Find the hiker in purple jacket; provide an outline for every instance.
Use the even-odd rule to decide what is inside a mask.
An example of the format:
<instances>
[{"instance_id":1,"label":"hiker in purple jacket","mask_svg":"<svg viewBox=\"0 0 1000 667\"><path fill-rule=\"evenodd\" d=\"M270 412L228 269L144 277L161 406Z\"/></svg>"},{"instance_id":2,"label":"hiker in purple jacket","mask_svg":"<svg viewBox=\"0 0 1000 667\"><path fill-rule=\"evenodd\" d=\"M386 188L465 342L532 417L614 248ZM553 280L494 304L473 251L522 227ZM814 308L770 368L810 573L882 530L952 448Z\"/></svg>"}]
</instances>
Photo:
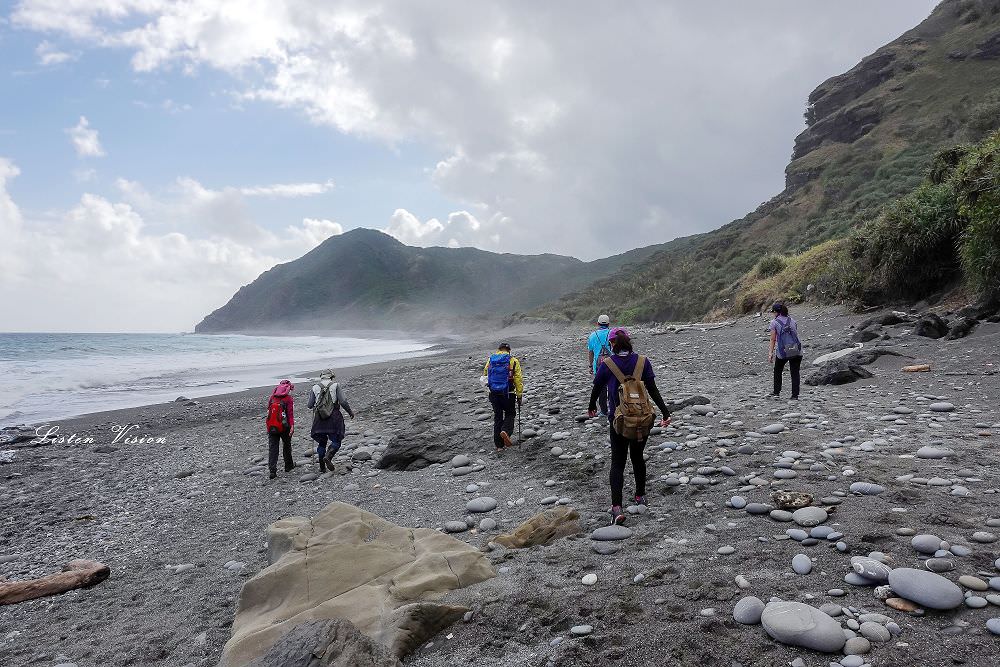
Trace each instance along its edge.
<instances>
[{"instance_id":1,"label":"hiker in purple jacket","mask_svg":"<svg viewBox=\"0 0 1000 667\"><path fill-rule=\"evenodd\" d=\"M608 398L611 448L612 452L610 478L612 505L610 511L613 524L624 524L625 516L622 510L623 499L624 471L627 460L631 458L635 481L635 504L647 505L645 485L646 481L646 466L643 454L646 440L631 440L617 433L613 425L618 402L619 382L614 373L604 364L613 363L626 378L635 373L639 355L634 352L630 337L626 329L618 327L612 330L610 336L612 356L607 358L598 368L594 378L593 387L588 408L590 418L597 416L597 400L603 389L607 388ZM646 359L640 377L649 396L664 415L658 425L665 428L670 422L670 414L655 383L655 375L651 363Z\"/></svg>"},{"instance_id":2,"label":"hiker in purple jacket","mask_svg":"<svg viewBox=\"0 0 1000 667\"><path fill-rule=\"evenodd\" d=\"M780 303L775 303L770 311L776 315L769 325L770 336L769 363L773 363L773 396L779 396L782 388L782 379L784 366L788 363L792 382L792 392L791 399L798 400L800 388L800 368L802 360L801 343L798 336L796 321L790 317L787 307Z\"/></svg>"}]
</instances>

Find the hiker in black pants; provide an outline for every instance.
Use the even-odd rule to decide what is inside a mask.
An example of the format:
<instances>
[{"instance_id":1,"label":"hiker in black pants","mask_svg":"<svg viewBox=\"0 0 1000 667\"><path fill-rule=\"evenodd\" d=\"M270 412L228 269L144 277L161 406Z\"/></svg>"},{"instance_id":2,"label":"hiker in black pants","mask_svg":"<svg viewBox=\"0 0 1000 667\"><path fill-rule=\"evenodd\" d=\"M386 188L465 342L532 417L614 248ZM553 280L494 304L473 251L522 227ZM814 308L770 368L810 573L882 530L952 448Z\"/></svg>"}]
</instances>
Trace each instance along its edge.
<instances>
[{"instance_id":1,"label":"hiker in black pants","mask_svg":"<svg viewBox=\"0 0 1000 667\"><path fill-rule=\"evenodd\" d=\"M769 361L774 365L773 384L773 396L778 397L781 391L784 365L789 365L792 384L792 400L798 400L800 390L800 368L802 360L802 352L801 343L798 336L796 321L790 317L787 307L780 303L775 303L770 310L776 315L769 325L770 336Z\"/></svg>"},{"instance_id":2,"label":"hiker in black pants","mask_svg":"<svg viewBox=\"0 0 1000 667\"><path fill-rule=\"evenodd\" d=\"M489 398L494 411L494 444L498 453L512 445L511 435L513 431L516 414L522 403L523 381L520 361L511 355L511 346L503 341L487 362L483 372L483 377L490 393Z\"/></svg>"},{"instance_id":3,"label":"hiker in black pants","mask_svg":"<svg viewBox=\"0 0 1000 667\"><path fill-rule=\"evenodd\" d=\"M591 418L597 416L597 401L601 391L606 387L608 391L609 404L610 438L612 450L610 480L612 501L611 514L612 523L621 525L626 520L622 509L623 499L624 471L627 460L631 458L635 481L635 504L646 505L646 465L643 456L646 438L632 439L625 437L616 430L615 417L618 410L619 389L623 378L634 378L642 382L648 396L662 412L661 428L670 424L670 414L655 383L655 374L649 360L634 353L630 336L625 328L615 328L610 333L612 356L603 361L597 370L587 412ZM652 414L648 425L652 426Z\"/></svg>"}]
</instances>

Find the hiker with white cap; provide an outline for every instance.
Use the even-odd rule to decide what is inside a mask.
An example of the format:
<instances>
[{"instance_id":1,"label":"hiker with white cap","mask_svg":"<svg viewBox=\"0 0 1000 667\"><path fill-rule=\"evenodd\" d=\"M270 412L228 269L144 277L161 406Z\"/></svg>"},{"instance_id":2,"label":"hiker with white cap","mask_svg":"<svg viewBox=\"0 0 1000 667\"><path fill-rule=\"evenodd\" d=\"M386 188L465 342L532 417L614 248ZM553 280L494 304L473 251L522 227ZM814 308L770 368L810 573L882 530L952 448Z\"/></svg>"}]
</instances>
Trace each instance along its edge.
<instances>
[{"instance_id":1,"label":"hiker with white cap","mask_svg":"<svg viewBox=\"0 0 1000 667\"><path fill-rule=\"evenodd\" d=\"M317 456L321 473L333 468L333 458L340 448L346 432L345 422L341 409L346 410L352 420L356 416L347 401L340 383L335 381L336 377L333 370L326 370L321 374L319 382L313 385L309 398L307 407L314 411L310 437L317 442Z\"/></svg>"},{"instance_id":2,"label":"hiker with white cap","mask_svg":"<svg viewBox=\"0 0 1000 667\"><path fill-rule=\"evenodd\" d=\"M605 358L610 357L612 353L609 340L610 326L610 319L608 315L602 314L597 318L598 329L591 333L588 340L589 362L590 373L593 377L597 371L599 366ZM601 392L598 398L601 416L608 416L608 394L606 386Z\"/></svg>"}]
</instances>

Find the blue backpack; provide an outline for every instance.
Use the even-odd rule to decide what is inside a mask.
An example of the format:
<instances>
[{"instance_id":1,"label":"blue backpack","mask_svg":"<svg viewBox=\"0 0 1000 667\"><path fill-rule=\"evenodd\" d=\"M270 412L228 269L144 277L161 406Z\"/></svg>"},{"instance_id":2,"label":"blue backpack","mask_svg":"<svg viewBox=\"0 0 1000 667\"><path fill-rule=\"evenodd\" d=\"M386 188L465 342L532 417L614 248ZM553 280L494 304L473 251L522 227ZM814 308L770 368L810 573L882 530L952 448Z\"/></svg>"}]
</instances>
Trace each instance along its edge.
<instances>
[{"instance_id":1,"label":"blue backpack","mask_svg":"<svg viewBox=\"0 0 1000 667\"><path fill-rule=\"evenodd\" d=\"M801 343L790 321L786 325L778 320L778 334L777 341L778 357L784 359L802 356Z\"/></svg>"},{"instance_id":2,"label":"blue backpack","mask_svg":"<svg viewBox=\"0 0 1000 667\"><path fill-rule=\"evenodd\" d=\"M487 376L488 386L491 392L501 392L505 393L509 392L510 385L511 371L510 364L512 356L508 353L494 353L490 358Z\"/></svg>"}]
</instances>

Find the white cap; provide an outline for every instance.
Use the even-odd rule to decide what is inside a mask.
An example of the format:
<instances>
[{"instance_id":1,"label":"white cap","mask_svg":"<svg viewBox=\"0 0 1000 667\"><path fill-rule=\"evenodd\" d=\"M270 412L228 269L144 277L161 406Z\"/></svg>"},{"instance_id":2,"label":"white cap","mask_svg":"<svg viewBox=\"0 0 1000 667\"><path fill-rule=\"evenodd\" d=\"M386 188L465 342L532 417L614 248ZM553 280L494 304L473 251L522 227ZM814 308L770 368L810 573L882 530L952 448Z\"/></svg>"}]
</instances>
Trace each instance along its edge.
<instances>
[{"instance_id":1,"label":"white cap","mask_svg":"<svg viewBox=\"0 0 1000 667\"><path fill-rule=\"evenodd\" d=\"M604 314L603 314L599 316L598 320L598 324L602 325L606 325L610 324L610 319L608 315Z\"/></svg>"}]
</instances>

